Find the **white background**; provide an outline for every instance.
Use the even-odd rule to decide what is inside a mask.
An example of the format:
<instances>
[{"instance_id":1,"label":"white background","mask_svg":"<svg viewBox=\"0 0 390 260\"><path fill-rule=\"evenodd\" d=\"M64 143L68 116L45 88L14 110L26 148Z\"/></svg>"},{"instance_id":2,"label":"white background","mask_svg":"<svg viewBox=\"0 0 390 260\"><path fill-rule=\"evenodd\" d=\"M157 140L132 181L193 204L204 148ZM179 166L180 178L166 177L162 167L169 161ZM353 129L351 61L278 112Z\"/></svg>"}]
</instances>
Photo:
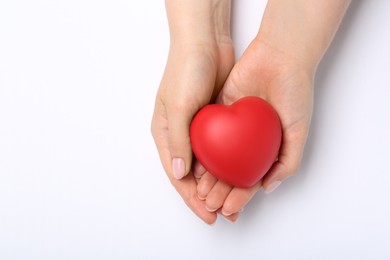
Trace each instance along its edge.
<instances>
[{"instance_id":1,"label":"white background","mask_svg":"<svg viewBox=\"0 0 390 260\"><path fill-rule=\"evenodd\" d=\"M354 1L334 41L319 68L315 84L315 106L311 130L302 167L298 175L288 180L273 193L266 196L261 192L250 202L236 225L219 218L215 227L207 226L193 215L170 184L163 171L149 129L155 95L164 67L169 45L169 37L163 1L29 0L8 1L0 0L0 259L255 259L390 259L390 172L389 168L390 122L390 60L390 1ZM256 33L266 1L235 1L233 5L233 35L238 58Z\"/></svg>"}]
</instances>

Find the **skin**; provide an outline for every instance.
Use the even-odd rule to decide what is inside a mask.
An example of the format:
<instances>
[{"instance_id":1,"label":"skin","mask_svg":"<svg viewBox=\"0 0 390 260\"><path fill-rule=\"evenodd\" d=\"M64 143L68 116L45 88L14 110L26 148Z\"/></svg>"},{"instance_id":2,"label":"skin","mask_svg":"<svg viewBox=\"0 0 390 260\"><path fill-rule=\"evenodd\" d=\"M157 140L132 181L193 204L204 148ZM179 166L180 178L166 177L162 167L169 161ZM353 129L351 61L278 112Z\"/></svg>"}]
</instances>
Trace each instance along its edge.
<instances>
[{"instance_id":1,"label":"skin","mask_svg":"<svg viewBox=\"0 0 390 260\"><path fill-rule=\"evenodd\" d=\"M267 192L272 192L282 181L298 172L309 129L312 107L313 80L317 66L331 41L348 6L349 0L323 0L319 1L303 0L269 0L258 34L238 61L234 65L234 53L229 31L230 11L230 1L226 0L167 0L166 4L171 36L171 45L167 64L156 99L156 103L152 123L152 132L164 168L173 185L187 204L201 219L210 224L215 222L217 211L233 222L237 220L239 213L261 187ZM283 139L278 159L261 182L247 189L237 188L216 179L203 168L197 161L193 160L189 137L189 125L194 114L203 106L213 101L217 94L216 103L230 104L244 96L258 96L268 101L277 111L281 120L283 132ZM182 169L185 176L179 180L174 177L173 168L177 176L178 169ZM173 158L181 158L184 164L175 164Z\"/></svg>"},{"instance_id":2,"label":"skin","mask_svg":"<svg viewBox=\"0 0 390 260\"><path fill-rule=\"evenodd\" d=\"M214 223L217 217L216 213L207 211L205 205L205 201L199 199L197 192L197 181L192 172L192 153L189 135L189 125L195 113L205 105L213 101L225 82L234 64L234 51L230 35L230 1L190 0L166 1L171 41L167 64L156 98L155 107L152 123L152 133L164 168L172 184L192 211L204 221L209 224ZM174 177L172 163L173 158L182 158L185 162L185 177L179 180ZM238 216L231 216L229 220L235 220Z\"/></svg>"}]
</instances>

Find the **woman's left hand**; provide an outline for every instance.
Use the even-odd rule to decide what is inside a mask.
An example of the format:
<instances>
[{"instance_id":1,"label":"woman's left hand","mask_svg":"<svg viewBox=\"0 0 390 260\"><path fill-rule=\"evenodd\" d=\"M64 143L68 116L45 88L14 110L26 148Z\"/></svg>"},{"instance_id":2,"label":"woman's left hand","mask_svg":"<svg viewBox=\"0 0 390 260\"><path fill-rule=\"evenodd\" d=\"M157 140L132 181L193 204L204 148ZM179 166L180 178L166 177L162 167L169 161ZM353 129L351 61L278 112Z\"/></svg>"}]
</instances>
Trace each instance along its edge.
<instances>
[{"instance_id":1,"label":"woman's left hand","mask_svg":"<svg viewBox=\"0 0 390 260\"><path fill-rule=\"evenodd\" d=\"M228 105L245 96L258 96L268 101L278 113L282 124L283 138L278 159L259 183L249 188L237 188L218 180L209 173L200 165L196 165L194 175L200 179L196 188L200 198L205 200L207 209L211 212L220 210L224 216L230 216L239 212L262 186L267 194L271 192L287 178L295 174L299 168L309 128L312 109L312 88L313 70L306 67L293 57L279 51L264 43L260 38L256 38L250 45L242 57L234 66L217 99L217 103L227 104Z\"/></svg>"}]
</instances>

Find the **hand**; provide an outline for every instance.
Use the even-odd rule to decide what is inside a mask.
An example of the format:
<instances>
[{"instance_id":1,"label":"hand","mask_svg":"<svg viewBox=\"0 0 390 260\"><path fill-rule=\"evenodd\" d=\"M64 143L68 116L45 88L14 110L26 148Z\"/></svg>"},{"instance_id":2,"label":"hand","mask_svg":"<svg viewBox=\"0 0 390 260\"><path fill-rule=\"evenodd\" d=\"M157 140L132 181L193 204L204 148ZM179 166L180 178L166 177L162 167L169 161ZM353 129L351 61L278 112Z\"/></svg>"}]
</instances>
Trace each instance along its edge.
<instances>
[{"instance_id":1,"label":"hand","mask_svg":"<svg viewBox=\"0 0 390 260\"><path fill-rule=\"evenodd\" d=\"M192 155L189 137L189 125L194 114L203 106L213 100L213 96L220 90L234 63L234 56L230 38L230 0L166 0L171 39L171 47L165 72L157 95L152 124L152 132L165 170L172 183L192 210L207 223L214 223L216 216L215 212L219 207L229 219L234 221L238 216L238 212L250 199L260 187L260 183L248 189L238 189L220 182L204 171L200 165L195 162L194 175L190 174ZM283 141L278 160L263 179L263 186L268 193L276 188L282 180L295 173L299 166L310 121L312 101L312 80L315 68L330 42L348 5L349 0L312 1L300 0L298 2L269 0L258 36L249 47L242 58L235 66L216 102L229 104L243 96L256 95L268 100L278 112L282 122L283 132ZM207 201L199 200L198 195Z\"/></svg>"},{"instance_id":2,"label":"hand","mask_svg":"<svg viewBox=\"0 0 390 260\"><path fill-rule=\"evenodd\" d=\"M218 103L230 104L243 96L259 96L271 103L278 113L282 124L283 138L278 160L260 182L249 189L239 189L217 180L198 165L195 175L201 178L197 188L199 196L205 199L207 208L212 212L218 209L226 216L236 212L243 208L262 185L267 193L272 192L282 181L296 173L299 167L309 128L312 108L312 83L316 68L332 39L351 0L335 0L321 1L299 0L295 1L279 0L269 0L262 21L257 37L250 45L242 57L234 67L217 99Z\"/></svg>"},{"instance_id":3,"label":"hand","mask_svg":"<svg viewBox=\"0 0 390 260\"><path fill-rule=\"evenodd\" d=\"M200 178L197 188L199 196L205 199L206 207L211 213L221 208L222 215L229 216L241 210L250 200L262 185L266 192L271 192L285 179L295 174L299 168L309 128L312 109L312 86L313 70L286 53L277 50L266 44L259 36L250 45L242 57L233 68L224 86L217 99L217 103L230 104L245 96L258 96L268 101L278 113L282 124L283 138L278 159L260 183L246 189L234 187L216 179L202 167L198 166L195 175Z\"/></svg>"},{"instance_id":4,"label":"hand","mask_svg":"<svg viewBox=\"0 0 390 260\"><path fill-rule=\"evenodd\" d=\"M216 97L234 64L234 51L229 33L230 2L217 0L187 1L166 1L168 16L170 24L171 44L166 68L157 94L152 122L152 133L164 168L171 182L186 203L194 213L207 223L212 224L216 219L216 213L205 210L205 202L198 198L196 188L197 183L191 171L192 155L189 134L190 123L195 113L201 108ZM213 22L208 21L210 17L214 17Z\"/></svg>"}]
</instances>

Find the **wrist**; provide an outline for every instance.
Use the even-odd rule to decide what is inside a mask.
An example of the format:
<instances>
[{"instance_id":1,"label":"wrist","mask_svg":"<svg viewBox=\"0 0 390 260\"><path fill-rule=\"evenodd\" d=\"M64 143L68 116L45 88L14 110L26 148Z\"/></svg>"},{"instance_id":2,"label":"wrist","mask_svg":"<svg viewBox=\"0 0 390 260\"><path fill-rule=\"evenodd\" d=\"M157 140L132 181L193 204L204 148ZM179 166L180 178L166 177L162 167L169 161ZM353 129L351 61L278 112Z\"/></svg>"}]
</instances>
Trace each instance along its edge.
<instances>
[{"instance_id":1,"label":"wrist","mask_svg":"<svg viewBox=\"0 0 390 260\"><path fill-rule=\"evenodd\" d=\"M247 48L243 55L237 63L242 63L246 64L245 69L247 75L263 75L258 80L262 82L261 85L266 85L275 78L280 78L280 76L289 74L290 76L294 72L293 74L299 75L310 80L314 77L316 66L305 59L302 59L291 54L284 50L279 49L261 37L256 37Z\"/></svg>"},{"instance_id":2,"label":"wrist","mask_svg":"<svg viewBox=\"0 0 390 260\"><path fill-rule=\"evenodd\" d=\"M266 44L279 51L284 53L305 66L306 68L314 70L317 66L329 45L336 31L349 4L350 0L333 0L321 1L299 0L294 1L284 0L269 0L265 11L260 29L257 37L263 40Z\"/></svg>"},{"instance_id":3,"label":"wrist","mask_svg":"<svg viewBox=\"0 0 390 260\"><path fill-rule=\"evenodd\" d=\"M197 45L201 46L205 45L209 46L227 43L231 44L230 29L230 0L166 0L166 8L169 25L171 47Z\"/></svg>"},{"instance_id":4,"label":"wrist","mask_svg":"<svg viewBox=\"0 0 390 260\"><path fill-rule=\"evenodd\" d=\"M282 41L281 42L275 41L270 37L266 35L259 32L253 41L256 45L261 46L260 48L263 52L267 52L267 60L270 60L268 66L272 68L273 71L282 70L285 68L292 68L290 67L298 68L302 71L306 72L309 75L314 75L317 67L320 60L320 56L312 52L307 49L300 46L296 48L292 45L286 44ZM267 63L260 63L262 64L267 66Z\"/></svg>"}]
</instances>

